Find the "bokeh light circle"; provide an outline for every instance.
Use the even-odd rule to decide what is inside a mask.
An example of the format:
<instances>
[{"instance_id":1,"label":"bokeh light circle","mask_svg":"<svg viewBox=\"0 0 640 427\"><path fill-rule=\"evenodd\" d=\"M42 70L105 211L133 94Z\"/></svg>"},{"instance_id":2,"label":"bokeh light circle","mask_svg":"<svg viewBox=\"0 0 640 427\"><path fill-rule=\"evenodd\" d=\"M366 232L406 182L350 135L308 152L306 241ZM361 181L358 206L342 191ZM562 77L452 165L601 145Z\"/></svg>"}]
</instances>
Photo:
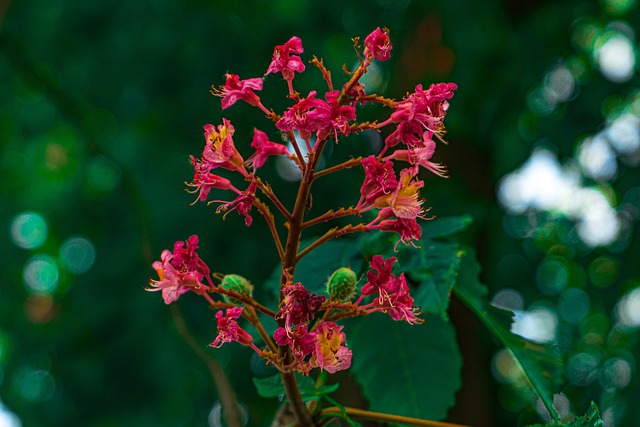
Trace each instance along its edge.
<instances>
[{"instance_id":1,"label":"bokeh light circle","mask_svg":"<svg viewBox=\"0 0 640 427\"><path fill-rule=\"evenodd\" d=\"M561 317L568 322L575 324L578 324L584 320L589 313L590 305L590 299L586 292L581 289L571 288L564 291L561 295L558 302L558 312Z\"/></svg>"},{"instance_id":2,"label":"bokeh light circle","mask_svg":"<svg viewBox=\"0 0 640 427\"><path fill-rule=\"evenodd\" d=\"M602 366L600 372L600 380L602 385L605 389L612 388L620 389L625 387L631 382L632 370L630 363L626 360L618 357L614 357L605 361Z\"/></svg>"},{"instance_id":3,"label":"bokeh light circle","mask_svg":"<svg viewBox=\"0 0 640 427\"><path fill-rule=\"evenodd\" d=\"M96 255L95 247L91 240L82 236L75 236L67 239L62 245L60 249L60 260L64 267L70 272L77 275L84 273L92 267L95 261Z\"/></svg>"},{"instance_id":4,"label":"bokeh light circle","mask_svg":"<svg viewBox=\"0 0 640 427\"><path fill-rule=\"evenodd\" d=\"M47 370L36 368L32 366L24 365L18 369L14 375L12 384L15 392L25 400L31 402L42 402L48 400L53 396L56 386L54 378Z\"/></svg>"},{"instance_id":5,"label":"bokeh light circle","mask_svg":"<svg viewBox=\"0 0 640 427\"><path fill-rule=\"evenodd\" d=\"M58 285L59 275L59 269L57 263L52 257L45 255L35 255L26 262L23 271L23 278L26 288L33 293L51 293L55 291Z\"/></svg>"},{"instance_id":6,"label":"bokeh light circle","mask_svg":"<svg viewBox=\"0 0 640 427\"><path fill-rule=\"evenodd\" d=\"M595 355L586 352L584 353L579 353L572 356L568 361L566 365L566 369L567 377L570 383L577 386L586 386L592 383L597 378L599 361Z\"/></svg>"},{"instance_id":7,"label":"bokeh light circle","mask_svg":"<svg viewBox=\"0 0 640 427\"><path fill-rule=\"evenodd\" d=\"M43 244L47 237L47 225L45 220L40 214L33 212L25 212L16 216L11 223L10 235L15 245L24 249L33 249L37 248Z\"/></svg>"}]
</instances>

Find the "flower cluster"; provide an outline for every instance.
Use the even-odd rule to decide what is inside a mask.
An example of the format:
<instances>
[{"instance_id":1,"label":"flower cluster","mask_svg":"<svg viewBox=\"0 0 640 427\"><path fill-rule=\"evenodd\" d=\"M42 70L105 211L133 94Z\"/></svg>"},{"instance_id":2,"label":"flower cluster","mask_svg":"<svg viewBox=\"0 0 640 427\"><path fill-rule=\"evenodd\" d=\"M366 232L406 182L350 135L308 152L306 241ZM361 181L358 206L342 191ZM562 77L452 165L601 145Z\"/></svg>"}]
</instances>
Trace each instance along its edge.
<instances>
[{"instance_id":1,"label":"flower cluster","mask_svg":"<svg viewBox=\"0 0 640 427\"><path fill-rule=\"evenodd\" d=\"M169 304L177 300L181 295L190 290L201 294L205 294L211 289L201 281L205 278L212 287L213 285L210 276L210 271L208 267L199 257L196 252L198 245L198 237L194 235L189 238L186 242L175 242L173 252L165 249L161 254L161 260L154 262L152 266L157 272L159 280L151 280L149 290L154 291L161 291L165 303Z\"/></svg>"},{"instance_id":2,"label":"flower cluster","mask_svg":"<svg viewBox=\"0 0 640 427\"><path fill-rule=\"evenodd\" d=\"M347 336L338 321L343 318L378 313L388 314L393 320L415 324L422 323L405 275L392 273L397 258L375 255L371 258L365 284L356 293L357 277L349 268L339 268L327 284L329 298L311 293L304 284L293 280L297 263L312 250L330 239L350 233L378 231L397 233L399 243L416 246L423 233L418 221L425 218L422 169L446 177L446 168L433 160L437 140L442 141L445 133L444 120L456 85L451 83L434 84L425 90L420 84L400 102L368 92L360 80L372 62L389 60L393 48L387 30L378 28L364 39L364 48L354 39L360 65L338 89L334 89L331 74L316 57L309 62L321 72L327 90L313 90L304 96L294 89L295 74L305 72L306 67L300 56L304 51L301 39L294 37L274 49L272 60L263 76L243 80L238 75L227 73L224 85L212 88L211 93L221 98L221 108L226 109L240 101L260 109L290 145L274 142L264 130L254 128L252 140L236 144L234 126L225 117L219 125L204 125L204 145L200 157L190 156L195 175L187 185L198 201L218 204L217 213L238 212L250 227L256 211L263 217L270 229L282 267L277 312L253 299L249 282L237 275L213 274L196 253L198 240L196 236L175 244L173 251L165 250L153 265L160 279L150 281L149 290L161 290L166 305L175 302L182 294L191 291L205 298L211 307L216 309L217 335L210 345L215 348L234 341L251 348L284 373L297 371L307 375L314 367L332 373L349 368L353 354L347 346ZM352 206L333 209L313 218L307 218L312 185L319 177L351 167L362 167L363 179ZM319 159L326 145L365 130L386 133L382 150L377 154L356 158L319 170ZM288 157L300 171L300 185L295 205L289 209L282 203L270 185L256 175L275 156ZM262 90L264 81L269 75L280 75L286 84L291 105L280 114L266 107L257 93ZM346 217L361 221L368 216L368 221L334 228L300 250L301 232L315 225ZM378 122L358 122L357 108L366 104L377 104L390 109L385 120ZM276 321L275 333L268 335L257 315L258 311ZM244 320L254 327L264 347L260 348L252 335L241 325ZM285 227L281 230L267 202L284 218ZM225 200L209 200L211 192L231 192ZM211 278L221 279L217 286Z\"/></svg>"}]
</instances>

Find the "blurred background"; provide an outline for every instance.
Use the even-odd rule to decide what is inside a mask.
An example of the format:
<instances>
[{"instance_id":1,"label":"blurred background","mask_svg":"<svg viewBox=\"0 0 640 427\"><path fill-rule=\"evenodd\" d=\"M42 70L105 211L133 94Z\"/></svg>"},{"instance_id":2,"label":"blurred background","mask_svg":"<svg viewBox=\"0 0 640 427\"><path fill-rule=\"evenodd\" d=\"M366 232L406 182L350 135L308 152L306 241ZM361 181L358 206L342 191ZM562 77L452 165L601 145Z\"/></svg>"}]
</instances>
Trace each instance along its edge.
<instances>
[{"instance_id":1,"label":"blurred background","mask_svg":"<svg viewBox=\"0 0 640 427\"><path fill-rule=\"evenodd\" d=\"M214 315L196 298L183 298L172 313L157 294L143 292L161 251L195 233L201 237L201 255L216 272L242 274L258 286L277 265L268 231L259 217L249 230L235 213L223 220L204 204L189 206L195 197L183 191L192 174L188 155L202 152L202 125L230 119L236 128L236 144L250 139L254 126L272 132L262 113L243 103L223 112L208 88L223 83L226 71L248 78L264 75L274 48L296 34L303 39L305 61L317 54L332 71L336 83L344 81L341 66L355 67L351 37L365 36L379 25L389 27L393 45L392 58L367 74L369 90L399 99L419 83L450 81L459 84L446 121L449 145L440 145L436 157L448 165L451 179L425 176L427 202L436 216L471 214L476 222L462 238L477 249L494 305L517 312L513 331L536 342L557 345L563 354L565 387L555 398L561 415L583 414L592 399L598 403L607 427L639 426L638 333L640 326L640 241L636 225L640 215L640 100L637 52L640 11L635 0L418 1L404 0L305 1L99 0L87 2L0 1L0 344L0 426L220 426L220 404L205 363L191 350L176 328L175 318L183 318L197 343L203 348L216 336ZM508 351L502 350L464 307L454 301L451 312L465 360L463 387L448 420L478 426L516 426L525 423L524 413L536 406L535 397ZM268 425L277 404L258 397L250 377L266 375L260 362L239 346L206 351L224 367L253 427ZM314 206L355 203L361 177L354 173L352 191L336 194L335 187L314 193ZM271 75L261 96L266 106L280 111L286 106L284 81ZM262 169L273 186L296 187L272 160ZM376 135L361 134L340 145L355 150L375 142ZM318 84L319 73L309 68L296 87L303 93Z\"/></svg>"}]
</instances>

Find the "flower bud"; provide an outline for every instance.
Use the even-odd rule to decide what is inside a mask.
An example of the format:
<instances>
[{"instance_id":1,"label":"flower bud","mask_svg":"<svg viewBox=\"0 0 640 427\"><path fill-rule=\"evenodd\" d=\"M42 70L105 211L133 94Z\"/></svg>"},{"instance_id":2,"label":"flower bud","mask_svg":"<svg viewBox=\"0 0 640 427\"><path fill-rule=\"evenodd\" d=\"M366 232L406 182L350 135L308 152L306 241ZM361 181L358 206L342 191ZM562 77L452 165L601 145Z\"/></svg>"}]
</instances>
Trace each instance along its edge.
<instances>
[{"instance_id":1,"label":"flower bud","mask_svg":"<svg viewBox=\"0 0 640 427\"><path fill-rule=\"evenodd\" d=\"M327 283L327 291L332 299L337 299L341 301L348 300L354 297L357 280L355 272L347 267L341 267L332 274Z\"/></svg>"},{"instance_id":2,"label":"flower bud","mask_svg":"<svg viewBox=\"0 0 640 427\"><path fill-rule=\"evenodd\" d=\"M253 287L249 281L241 276L234 274L226 274L223 278L220 286L224 289L234 291L240 294L244 294L250 297L252 296ZM225 302L230 303L241 304L241 301L223 294L223 298Z\"/></svg>"}]
</instances>

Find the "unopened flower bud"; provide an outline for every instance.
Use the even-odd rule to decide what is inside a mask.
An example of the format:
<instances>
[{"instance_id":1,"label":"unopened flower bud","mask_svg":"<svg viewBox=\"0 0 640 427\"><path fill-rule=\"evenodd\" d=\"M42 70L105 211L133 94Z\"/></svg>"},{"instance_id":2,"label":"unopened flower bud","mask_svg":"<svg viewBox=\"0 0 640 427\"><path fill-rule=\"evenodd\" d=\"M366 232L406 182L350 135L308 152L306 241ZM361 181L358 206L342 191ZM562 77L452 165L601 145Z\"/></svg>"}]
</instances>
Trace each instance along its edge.
<instances>
[{"instance_id":1,"label":"unopened flower bud","mask_svg":"<svg viewBox=\"0 0 640 427\"><path fill-rule=\"evenodd\" d=\"M252 296L253 287L249 281L243 277L235 274L228 274L223 277L221 284L221 287L224 289L234 291L240 294L244 294L250 297ZM223 298L225 302L230 303L241 304L241 301L223 294Z\"/></svg>"},{"instance_id":2,"label":"unopened flower bud","mask_svg":"<svg viewBox=\"0 0 640 427\"><path fill-rule=\"evenodd\" d=\"M357 278L354 271L347 267L341 267L332 274L327 283L327 291L331 298L342 301L351 299L355 293Z\"/></svg>"}]
</instances>

